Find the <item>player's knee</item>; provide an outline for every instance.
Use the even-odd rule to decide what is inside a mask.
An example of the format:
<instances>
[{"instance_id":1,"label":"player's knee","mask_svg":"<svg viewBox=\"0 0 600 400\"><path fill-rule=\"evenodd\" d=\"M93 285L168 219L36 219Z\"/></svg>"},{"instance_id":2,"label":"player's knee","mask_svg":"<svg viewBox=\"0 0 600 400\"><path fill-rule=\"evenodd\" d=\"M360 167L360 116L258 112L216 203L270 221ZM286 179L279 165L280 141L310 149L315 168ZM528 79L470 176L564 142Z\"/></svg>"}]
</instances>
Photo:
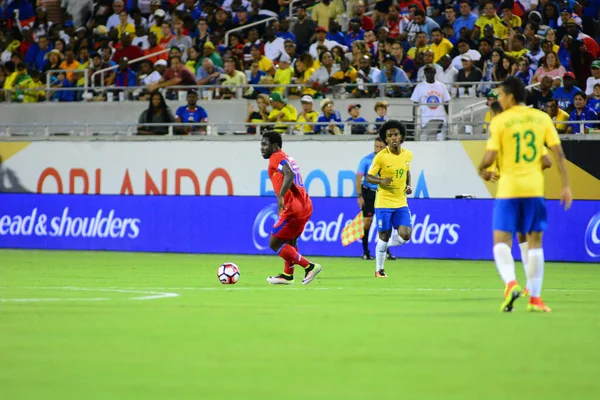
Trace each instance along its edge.
<instances>
[{"instance_id":1,"label":"player's knee","mask_svg":"<svg viewBox=\"0 0 600 400\"><path fill-rule=\"evenodd\" d=\"M389 241L391 234L391 232L387 231L389 232L379 232L379 237L381 240L386 242Z\"/></svg>"},{"instance_id":2,"label":"player's knee","mask_svg":"<svg viewBox=\"0 0 600 400\"><path fill-rule=\"evenodd\" d=\"M411 233L409 232L403 232L399 234L401 238L405 241L409 241L411 237Z\"/></svg>"}]
</instances>

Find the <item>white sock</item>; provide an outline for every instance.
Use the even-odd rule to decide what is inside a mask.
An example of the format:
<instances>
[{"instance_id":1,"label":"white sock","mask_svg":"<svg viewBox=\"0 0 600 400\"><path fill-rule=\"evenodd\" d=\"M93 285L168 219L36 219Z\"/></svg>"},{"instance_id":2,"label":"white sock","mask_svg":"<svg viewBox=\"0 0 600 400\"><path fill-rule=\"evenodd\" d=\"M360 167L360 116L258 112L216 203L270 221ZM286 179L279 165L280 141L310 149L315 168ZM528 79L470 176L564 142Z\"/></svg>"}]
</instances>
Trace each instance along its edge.
<instances>
[{"instance_id":1,"label":"white sock","mask_svg":"<svg viewBox=\"0 0 600 400\"><path fill-rule=\"evenodd\" d=\"M540 297L542 288L544 272L544 253L542 248L538 248L536 249L530 249L528 252L528 269L529 275L528 277L531 288L531 297Z\"/></svg>"},{"instance_id":2,"label":"white sock","mask_svg":"<svg viewBox=\"0 0 600 400\"><path fill-rule=\"evenodd\" d=\"M388 243L388 247L403 245L403 244L407 242L395 231L391 236L391 237Z\"/></svg>"},{"instance_id":3,"label":"white sock","mask_svg":"<svg viewBox=\"0 0 600 400\"><path fill-rule=\"evenodd\" d=\"M527 279L526 283L526 287L530 292L531 290L529 280L527 263L528 257L528 244L529 243L525 242L523 243L519 243L520 252L526 279Z\"/></svg>"},{"instance_id":4,"label":"white sock","mask_svg":"<svg viewBox=\"0 0 600 400\"><path fill-rule=\"evenodd\" d=\"M512 281L516 280L514 261L511 251L510 247L505 243L498 243L493 248L493 253L495 262L499 273L505 285Z\"/></svg>"},{"instance_id":5,"label":"white sock","mask_svg":"<svg viewBox=\"0 0 600 400\"><path fill-rule=\"evenodd\" d=\"M376 271L383 269L384 269L384 262L386 258L387 249L388 247L388 243L380 239L379 238L376 247Z\"/></svg>"}]
</instances>

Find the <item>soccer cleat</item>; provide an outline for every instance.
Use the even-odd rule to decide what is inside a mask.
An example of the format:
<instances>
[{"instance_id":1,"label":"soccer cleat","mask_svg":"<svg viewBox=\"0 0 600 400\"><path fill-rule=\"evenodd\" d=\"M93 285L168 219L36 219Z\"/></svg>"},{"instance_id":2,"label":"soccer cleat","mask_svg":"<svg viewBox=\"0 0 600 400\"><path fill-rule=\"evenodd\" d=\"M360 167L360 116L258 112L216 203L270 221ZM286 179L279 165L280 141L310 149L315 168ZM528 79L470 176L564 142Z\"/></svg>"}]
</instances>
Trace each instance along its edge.
<instances>
[{"instance_id":1,"label":"soccer cleat","mask_svg":"<svg viewBox=\"0 0 600 400\"><path fill-rule=\"evenodd\" d=\"M392 255L389 251L388 249L386 256L386 260L396 260L396 257Z\"/></svg>"},{"instance_id":2,"label":"soccer cleat","mask_svg":"<svg viewBox=\"0 0 600 400\"><path fill-rule=\"evenodd\" d=\"M276 276L271 276L267 278L267 282L274 285L289 285L294 283L294 279L292 275L280 274Z\"/></svg>"},{"instance_id":3,"label":"soccer cleat","mask_svg":"<svg viewBox=\"0 0 600 400\"><path fill-rule=\"evenodd\" d=\"M305 276L302 282L303 285L306 285L312 282L317 275L322 271L322 266L319 264L315 264L311 263L306 269Z\"/></svg>"},{"instance_id":4,"label":"soccer cleat","mask_svg":"<svg viewBox=\"0 0 600 400\"><path fill-rule=\"evenodd\" d=\"M501 306L501 312L512 312L514 303L517 299L521 296L522 290L516 281L514 281L507 284L504 294L504 300Z\"/></svg>"},{"instance_id":5,"label":"soccer cleat","mask_svg":"<svg viewBox=\"0 0 600 400\"><path fill-rule=\"evenodd\" d=\"M377 270L375 273L375 277L378 278L388 278L388 276L386 274L384 269L380 269L382 270Z\"/></svg>"},{"instance_id":6,"label":"soccer cleat","mask_svg":"<svg viewBox=\"0 0 600 400\"><path fill-rule=\"evenodd\" d=\"M527 307L527 311L530 312L551 312L552 310L539 298L534 298L532 297Z\"/></svg>"},{"instance_id":7,"label":"soccer cleat","mask_svg":"<svg viewBox=\"0 0 600 400\"><path fill-rule=\"evenodd\" d=\"M363 254L362 257L363 260L371 260L373 259L370 253L368 252L367 252Z\"/></svg>"},{"instance_id":8,"label":"soccer cleat","mask_svg":"<svg viewBox=\"0 0 600 400\"><path fill-rule=\"evenodd\" d=\"M530 290L526 288L525 288L522 293L521 297L529 297L530 295Z\"/></svg>"}]
</instances>

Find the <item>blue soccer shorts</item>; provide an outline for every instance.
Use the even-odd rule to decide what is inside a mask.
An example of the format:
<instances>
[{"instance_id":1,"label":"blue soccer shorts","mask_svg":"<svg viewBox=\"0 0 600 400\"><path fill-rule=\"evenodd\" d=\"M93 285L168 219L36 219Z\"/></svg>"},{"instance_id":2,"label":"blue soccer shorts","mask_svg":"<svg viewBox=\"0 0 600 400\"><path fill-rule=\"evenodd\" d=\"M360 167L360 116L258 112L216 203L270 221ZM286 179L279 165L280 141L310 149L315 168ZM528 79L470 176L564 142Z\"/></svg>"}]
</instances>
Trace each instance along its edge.
<instances>
[{"instance_id":1,"label":"blue soccer shorts","mask_svg":"<svg viewBox=\"0 0 600 400\"><path fill-rule=\"evenodd\" d=\"M536 197L532 198L495 199L493 218L493 230L503 231L505 232L526 234L532 232L541 232L547 230L547 213L544 197Z\"/></svg>"},{"instance_id":2,"label":"blue soccer shorts","mask_svg":"<svg viewBox=\"0 0 600 400\"><path fill-rule=\"evenodd\" d=\"M386 232L392 230L392 228L397 229L401 226L405 226L412 227L410 210L407 206L399 208L375 208L375 214L377 222L377 228L379 232Z\"/></svg>"}]
</instances>

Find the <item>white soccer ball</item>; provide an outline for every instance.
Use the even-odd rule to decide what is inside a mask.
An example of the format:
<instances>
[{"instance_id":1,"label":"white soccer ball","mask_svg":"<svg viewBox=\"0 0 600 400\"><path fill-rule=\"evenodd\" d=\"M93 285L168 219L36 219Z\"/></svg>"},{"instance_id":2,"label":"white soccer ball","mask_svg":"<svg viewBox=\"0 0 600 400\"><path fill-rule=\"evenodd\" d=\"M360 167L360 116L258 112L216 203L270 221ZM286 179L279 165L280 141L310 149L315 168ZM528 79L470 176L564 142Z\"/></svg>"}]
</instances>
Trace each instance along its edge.
<instances>
[{"instance_id":1,"label":"white soccer ball","mask_svg":"<svg viewBox=\"0 0 600 400\"><path fill-rule=\"evenodd\" d=\"M219 281L223 284L235 284L239 280L240 276L240 270L236 264L230 262L226 262L221 265L218 269L217 274Z\"/></svg>"}]
</instances>

